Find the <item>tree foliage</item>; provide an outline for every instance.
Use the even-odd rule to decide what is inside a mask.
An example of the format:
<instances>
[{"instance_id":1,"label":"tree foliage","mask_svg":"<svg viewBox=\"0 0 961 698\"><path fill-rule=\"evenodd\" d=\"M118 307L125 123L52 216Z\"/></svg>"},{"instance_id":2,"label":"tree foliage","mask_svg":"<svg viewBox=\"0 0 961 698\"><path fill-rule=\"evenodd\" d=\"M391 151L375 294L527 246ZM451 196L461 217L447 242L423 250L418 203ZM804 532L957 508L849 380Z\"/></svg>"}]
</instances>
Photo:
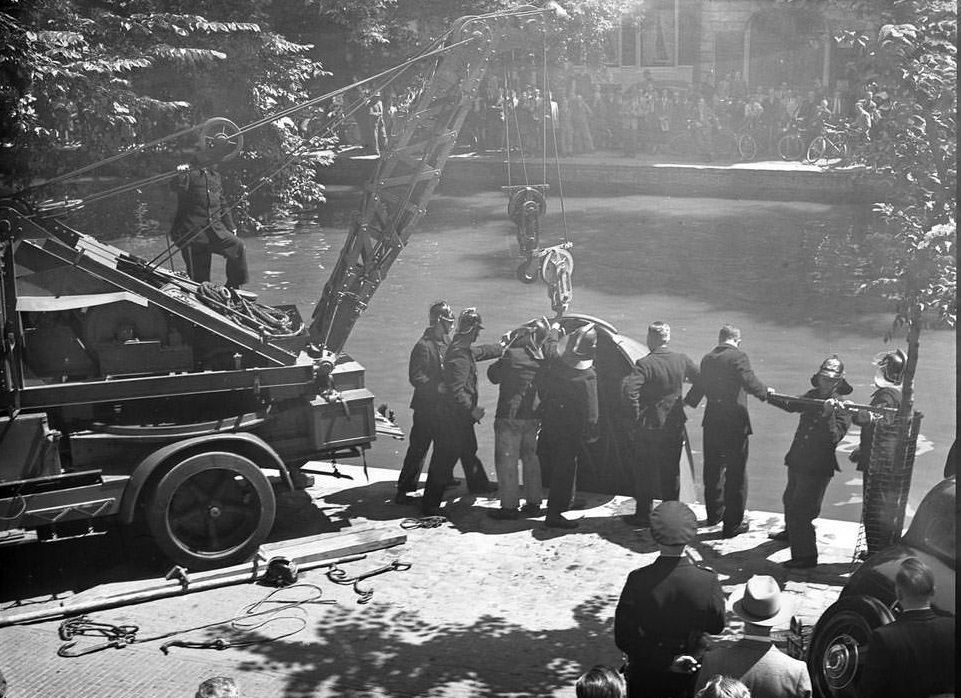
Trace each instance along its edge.
<instances>
[{"instance_id":1,"label":"tree foliage","mask_svg":"<svg viewBox=\"0 0 961 698\"><path fill-rule=\"evenodd\" d=\"M636 0L555 0L526 3L515 0L356 0L348 6L331 0L278 0L278 7L282 4L288 8L283 14L290 14L297 5L306 5L306 12L297 15L297 25L290 27L291 35L302 40L326 26L335 25L342 28L347 49L353 57L351 69L356 75L367 75L399 63L429 45L445 32L460 17L506 10L523 6L554 7L559 18L553 22L548 44L549 59L556 63L575 56L587 63L602 61L605 40L611 31L619 27L621 17L627 12L637 12L644 4ZM532 52L541 47L532 42Z\"/></svg>"},{"instance_id":2,"label":"tree foliage","mask_svg":"<svg viewBox=\"0 0 961 698\"><path fill-rule=\"evenodd\" d=\"M886 200L875 205L877 223L864 248L878 271L874 280L865 284L863 291L879 294L893 303L895 312L892 333L907 330L909 360L905 382L905 410L911 409L913 378L922 326L932 320L954 328L956 321L956 207L957 3L943 0L887 0L873 5L882 12L882 25L876 37L844 32L837 39L862 51L859 73L873 90L879 113L869 139L856 147L858 161L883 177L889 186Z\"/></svg>"},{"instance_id":3,"label":"tree foliage","mask_svg":"<svg viewBox=\"0 0 961 698\"><path fill-rule=\"evenodd\" d=\"M0 108L0 145L5 153L3 175L19 186L109 157L190 127L214 116L226 116L242 127L281 109L305 102L310 81L323 73L321 65L309 56L311 46L292 42L270 30L267 0L243 0L238 2L154 0L37 0L7 3L0 18L0 66L4 86ZM247 146L238 168L246 187L259 187L254 206L287 209L322 201L322 187L314 182L315 163L308 157L290 160L293 153L322 148L330 141L307 143L300 116L274 121L246 135ZM107 174L141 178L173 167L195 143L196 135L176 142L165 142L109 167ZM264 185L261 175L277 171L277 175Z\"/></svg>"}]
</instances>

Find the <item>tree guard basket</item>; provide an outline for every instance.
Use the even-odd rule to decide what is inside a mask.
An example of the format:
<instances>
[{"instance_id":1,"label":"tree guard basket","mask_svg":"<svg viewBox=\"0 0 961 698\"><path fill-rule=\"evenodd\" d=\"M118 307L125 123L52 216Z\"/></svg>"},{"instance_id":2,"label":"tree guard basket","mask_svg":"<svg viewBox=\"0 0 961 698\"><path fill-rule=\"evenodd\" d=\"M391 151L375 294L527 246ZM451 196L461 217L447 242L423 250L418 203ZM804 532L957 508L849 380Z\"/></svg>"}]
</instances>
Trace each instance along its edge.
<instances>
[{"instance_id":1,"label":"tree guard basket","mask_svg":"<svg viewBox=\"0 0 961 698\"><path fill-rule=\"evenodd\" d=\"M911 417L899 415L892 418L883 418L874 425L870 459L864 474L866 479L862 512L861 526L855 551L856 556L866 546L872 553L894 544L900 540L911 481L922 414L915 411Z\"/></svg>"}]
</instances>

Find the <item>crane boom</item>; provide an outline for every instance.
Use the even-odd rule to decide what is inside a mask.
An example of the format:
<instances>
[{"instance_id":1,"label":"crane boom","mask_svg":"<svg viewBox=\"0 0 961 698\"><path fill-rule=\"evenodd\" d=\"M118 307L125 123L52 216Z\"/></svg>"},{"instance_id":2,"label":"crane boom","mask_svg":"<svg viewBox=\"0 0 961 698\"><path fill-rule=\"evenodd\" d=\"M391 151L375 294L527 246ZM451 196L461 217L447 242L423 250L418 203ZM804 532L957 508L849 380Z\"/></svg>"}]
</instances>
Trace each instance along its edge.
<instances>
[{"instance_id":1,"label":"crane boom","mask_svg":"<svg viewBox=\"0 0 961 698\"><path fill-rule=\"evenodd\" d=\"M531 47L533 37L546 31L545 10L525 5L509 12L463 17L455 22L445 45L451 49L434 59L427 82L400 133L396 134L381 157L364 191L361 208L354 214L344 246L313 313L309 328L309 338L314 351L322 355L336 355L341 352L352 329L408 240L423 215L477 93L494 57L500 52Z\"/></svg>"}]
</instances>

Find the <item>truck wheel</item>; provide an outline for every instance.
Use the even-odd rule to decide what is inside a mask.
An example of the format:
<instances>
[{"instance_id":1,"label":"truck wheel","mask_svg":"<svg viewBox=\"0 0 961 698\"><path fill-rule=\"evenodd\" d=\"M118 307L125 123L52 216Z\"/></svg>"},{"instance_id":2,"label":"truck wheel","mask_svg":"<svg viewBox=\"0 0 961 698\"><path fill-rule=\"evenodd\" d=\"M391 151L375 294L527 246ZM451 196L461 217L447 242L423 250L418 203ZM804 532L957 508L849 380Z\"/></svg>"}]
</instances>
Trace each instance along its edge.
<instances>
[{"instance_id":1,"label":"truck wheel","mask_svg":"<svg viewBox=\"0 0 961 698\"><path fill-rule=\"evenodd\" d=\"M840 599L827 609L819 620L813 632L807 658L808 667L815 693L823 698L853 698L857 693L857 681L865 660L870 635L873 630L892 621L893 616L890 610L876 598L868 596L848 596Z\"/></svg>"},{"instance_id":2,"label":"truck wheel","mask_svg":"<svg viewBox=\"0 0 961 698\"><path fill-rule=\"evenodd\" d=\"M160 479L148 500L147 523L158 546L171 560L190 569L209 569L243 561L253 554L269 533L274 521L276 506L274 493L266 477L254 462L242 456L228 452L204 452L189 457L178 463Z\"/></svg>"}]
</instances>

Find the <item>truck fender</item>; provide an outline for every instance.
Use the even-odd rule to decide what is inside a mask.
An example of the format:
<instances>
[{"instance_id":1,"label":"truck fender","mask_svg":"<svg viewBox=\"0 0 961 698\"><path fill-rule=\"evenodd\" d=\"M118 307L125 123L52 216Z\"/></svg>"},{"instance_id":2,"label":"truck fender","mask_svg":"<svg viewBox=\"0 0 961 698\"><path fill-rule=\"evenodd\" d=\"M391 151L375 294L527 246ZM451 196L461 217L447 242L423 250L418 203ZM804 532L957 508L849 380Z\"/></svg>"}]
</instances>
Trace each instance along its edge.
<instances>
[{"instance_id":1,"label":"truck fender","mask_svg":"<svg viewBox=\"0 0 961 698\"><path fill-rule=\"evenodd\" d=\"M181 460L187 452L194 452L220 449L239 453L250 458L262 468L277 468L292 491L294 489L289 470L275 450L260 437L249 433L242 432L230 434L212 434L186 439L164 446L147 456L136 466L124 491L119 513L120 521L125 524L131 524L135 517L136 509L141 493L155 472L161 471L173 462Z\"/></svg>"}]
</instances>

